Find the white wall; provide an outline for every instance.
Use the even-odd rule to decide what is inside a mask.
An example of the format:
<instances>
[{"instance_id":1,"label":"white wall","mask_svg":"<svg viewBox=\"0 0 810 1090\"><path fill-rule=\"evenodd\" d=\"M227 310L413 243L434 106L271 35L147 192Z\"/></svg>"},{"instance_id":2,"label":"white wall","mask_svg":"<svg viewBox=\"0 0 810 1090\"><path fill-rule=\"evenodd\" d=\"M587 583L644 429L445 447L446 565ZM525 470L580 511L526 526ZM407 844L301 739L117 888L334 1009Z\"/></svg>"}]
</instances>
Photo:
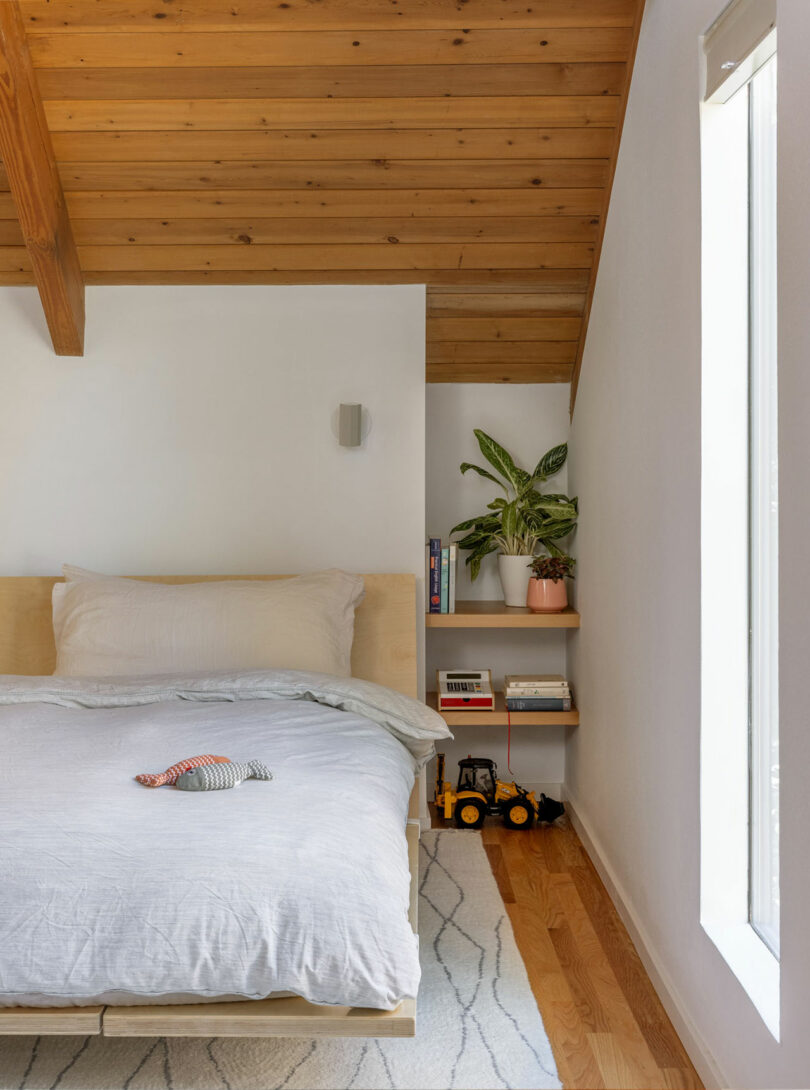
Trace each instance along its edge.
<instances>
[{"instance_id":1,"label":"white wall","mask_svg":"<svg viewBox=\"0 0 810 1090\"><path fill-rule=\"evenodd\" d=\"M566 384L532 385L438 384L427 387L427 534L449 540L449 530L458 522L483 512L499 490L471 471L462 477L458 467L463 460L486 466L472 430L480 427L508 449L519 464L532 469L544 452L568 438L568 402L571 388ZM500 688L504 673L539 672L565 673L566 642L564 633L545 630L456 630L429 630L427 634L427 685L435 689L435 670L457 667L492 668L494 681ZM512 734L512 767L518 782L556 792L564 777L565 727L514 727ZM456 741L446 747L449 774L455 774L455 761L469 753L495 758L500 770L506 774L506 727L455 727ZM485 560L477 581L472 585L461 554L457 598L503 599L494 555ZM554 480L554 490L567 491L567 472L565 468Z\"/></svg>"},{"instance_id":2,"label":"white wall","mask_svg":"<svg viewBox=\"0 0 810 1090\"><path fill-rule=\"evenodd\" d=\"M570 736L566 787L671 988L676 1018L702 1040L704 1078L718 1072L733 1087L807 1087L810 1083L810 932L806 922L810 895L809 732L807 728L807 623L810 583L806 554L810 531L810 493L807 488L810 327L807 318L810 240L807 194L810 177L810 71L805 60L810 34L810 7L805 0L779 0L780 346L781 627L782 739L782 1044L775 1043L741 987L699 925L699 616L700 372L699 37L719 12L723 0L648 0L607 228L573 426L571 480L581 499L576 592L584 626L571 645L569 664L582 711L582 726Z\"/></svg>"},{"instance_id":3,"label":"white wall","mask_svg":"<svg viewBox=\"0 0 810 1090\"><path fill-rule=\"evenodd\" d=\"M411 571L424 579L424 287L198 287L94 287L87 291L87 352L82 359L57 358L52 352L34 289L0 289L0 519L0 574L56 574L64 561L121 574L295 572L335 566L357 571ZM341 449L332 431L331 415L341 401L361 401L371 413L371 431L361 449Z\"/></svg>"}]
</instances>

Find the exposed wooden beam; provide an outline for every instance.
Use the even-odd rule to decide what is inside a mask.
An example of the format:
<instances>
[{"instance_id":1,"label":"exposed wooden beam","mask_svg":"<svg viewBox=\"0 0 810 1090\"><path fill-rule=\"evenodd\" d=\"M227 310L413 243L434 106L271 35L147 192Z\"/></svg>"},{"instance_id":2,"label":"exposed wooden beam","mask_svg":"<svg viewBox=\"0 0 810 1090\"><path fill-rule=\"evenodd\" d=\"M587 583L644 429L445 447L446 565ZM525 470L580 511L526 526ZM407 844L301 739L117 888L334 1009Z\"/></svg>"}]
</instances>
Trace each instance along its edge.
<instances>
[{"instance_id":1,"label":"exposed wooden beam","mask_svg":"<svg viewBox=\"0 0 810 1090\"><path fill-rule=\"evenodd\" d=\"M24 27L17 0L1 0L0 5L0 151L55 350L58 355L82 355L84 339L84 286L78 257L42 105L26 41Z\"/></svg>"}]
</instances>

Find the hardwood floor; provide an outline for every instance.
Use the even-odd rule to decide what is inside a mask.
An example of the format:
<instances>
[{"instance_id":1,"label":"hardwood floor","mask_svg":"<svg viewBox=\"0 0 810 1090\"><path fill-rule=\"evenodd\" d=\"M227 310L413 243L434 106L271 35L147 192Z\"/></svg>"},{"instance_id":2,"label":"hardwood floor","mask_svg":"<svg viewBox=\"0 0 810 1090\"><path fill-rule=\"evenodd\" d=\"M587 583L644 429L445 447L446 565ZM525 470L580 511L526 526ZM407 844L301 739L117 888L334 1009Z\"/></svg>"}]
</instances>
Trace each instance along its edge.
<instances>
[{"instance_id":1,"label":"hardwood floor","mask_svg":"<svg viewBox=\"0 0 810 1090\"><path fill-rule=\"evenodd\" d=\"M564 818L552 827L543 826L524 832L507 830L498 819L488 817L482 835L556 1059L559 1074L566 1090L703 1090L701 1082L659 1000L615 908L570 823ZM433 811L433 827L444 827L445 821Z\"/></svg>"}]
</instances>

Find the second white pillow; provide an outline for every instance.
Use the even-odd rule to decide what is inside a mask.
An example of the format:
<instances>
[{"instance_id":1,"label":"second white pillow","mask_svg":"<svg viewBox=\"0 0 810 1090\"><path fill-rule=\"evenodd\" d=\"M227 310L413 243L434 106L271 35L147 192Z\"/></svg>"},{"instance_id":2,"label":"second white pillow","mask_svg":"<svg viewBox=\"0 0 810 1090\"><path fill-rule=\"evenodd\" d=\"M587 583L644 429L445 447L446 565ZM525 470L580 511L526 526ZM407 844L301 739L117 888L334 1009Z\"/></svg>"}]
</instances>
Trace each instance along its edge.
<instances>
[{"instance_id":1,"label":"second white pillow","mask_svg":"<svg viewBox=\"0 0 810 1090\"><path fill-rule=\"evenodd\" d=\"M349 676L355 609L363 599L363 577L336 570L270 581L234 580L171 585L104 576L65 565L66 582L53 586L53 622L57 653L55 674L63 676L133 676L142 674L285 668L317 671L344 677Z\"/></svg>"}]
</instances>

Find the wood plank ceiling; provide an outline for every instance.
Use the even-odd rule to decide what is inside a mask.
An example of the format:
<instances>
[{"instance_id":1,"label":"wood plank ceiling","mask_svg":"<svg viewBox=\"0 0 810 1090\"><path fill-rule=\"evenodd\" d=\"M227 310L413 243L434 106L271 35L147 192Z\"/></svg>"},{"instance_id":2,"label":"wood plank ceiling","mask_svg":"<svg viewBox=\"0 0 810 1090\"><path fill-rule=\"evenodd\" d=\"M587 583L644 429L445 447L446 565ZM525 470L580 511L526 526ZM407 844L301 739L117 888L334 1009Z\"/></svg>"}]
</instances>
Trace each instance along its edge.
<instances>
[{"instance_id":1,"label":"wood plank ceiling","mask_svg":"<svg viewBox=\"0 0 810 1090\"><path fill-rule=\"evenodd\" d=\"M148 0L20 0L19 4L86 284L267 283L427 283L428 287L428 381L566 382L574 375L584 336L643 0ZM35 282L5 171L0 171L0 285Z\"/></svg>"}]
</instances>

